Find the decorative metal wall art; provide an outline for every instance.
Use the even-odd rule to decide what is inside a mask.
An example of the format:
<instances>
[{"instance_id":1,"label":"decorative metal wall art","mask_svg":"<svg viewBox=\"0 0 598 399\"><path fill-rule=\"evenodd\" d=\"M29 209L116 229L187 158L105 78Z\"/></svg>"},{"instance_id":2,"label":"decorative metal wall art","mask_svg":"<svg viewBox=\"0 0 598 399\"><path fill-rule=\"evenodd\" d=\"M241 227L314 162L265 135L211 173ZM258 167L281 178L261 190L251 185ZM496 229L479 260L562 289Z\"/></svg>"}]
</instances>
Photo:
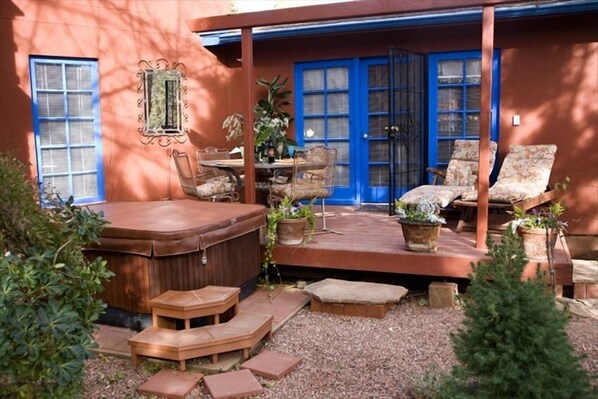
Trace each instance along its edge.
<instances>
[{"instance_id":1,"label":"decorative metal wall art","mask_svg":"<svg viewBox=\"0 0 598 399\"><path fill-rule=\"evenodd\" d=\"M186 112L187 104L185 97L187 89L183 83L186 79L184 63L170 63L165 58L157 59L154 66L151 61L140 60L138 64L139 68L137 75L139 81L137 89L140 96L137 103L141 111L138 117L140 140L143 144L151 144L155 142L164 147L170 145L173 140L179 143L186 142L188 128L185 126L188 120Z\"/></svg>"}]
</instances>

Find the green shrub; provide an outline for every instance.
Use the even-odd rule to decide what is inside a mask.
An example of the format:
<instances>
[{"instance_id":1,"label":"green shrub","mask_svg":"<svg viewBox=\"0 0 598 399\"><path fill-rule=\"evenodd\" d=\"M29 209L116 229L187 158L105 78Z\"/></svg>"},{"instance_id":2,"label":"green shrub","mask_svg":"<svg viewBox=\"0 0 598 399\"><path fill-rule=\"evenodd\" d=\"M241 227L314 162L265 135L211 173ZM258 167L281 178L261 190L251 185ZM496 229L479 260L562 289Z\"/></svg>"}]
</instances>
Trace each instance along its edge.
<instances>
[{"instance_id":1,"label":"green shrub","mask_svg":"<svg viewBox=\"0 0 598 399\"><path fill-rule=\"evenodd\" d=\"M522 274L527 262L518 237L510 229L502 236L500 244L494 244L489 238L488 245L492 261L487 264L479 263L473 270L472 280L467 292L469 300L464 303L465 315L463 325L457 333L452 336L454 348L459 364L453 368L449 381L441 388L442 398L474 398L577 399L592 397L589 377L582 367L569 342L565 329L567 322L566 315L556 310L554 298L548 292L545 275L538 269L535 279L523 280Z\"/></svg>"},{"instance_id":2,"label":"green shrub","mask_svg":"<svg viewBox=\"0 0 598 399\"><path fill-rule=\"evenodd\" d=\"M0 154L0 307L0 395L34 398L66 398L80 396L84 362L90 356L94 324L105 305L94 296L102 290L102 282L111 276L101 258L89 262L82 253L82 245L98 241L99 233L105 224L101 215L73 205L71 197L66 203L59 200L42 209L35 185L25 180L24 166L8 156Z\"/></svg>"}]
</instances>

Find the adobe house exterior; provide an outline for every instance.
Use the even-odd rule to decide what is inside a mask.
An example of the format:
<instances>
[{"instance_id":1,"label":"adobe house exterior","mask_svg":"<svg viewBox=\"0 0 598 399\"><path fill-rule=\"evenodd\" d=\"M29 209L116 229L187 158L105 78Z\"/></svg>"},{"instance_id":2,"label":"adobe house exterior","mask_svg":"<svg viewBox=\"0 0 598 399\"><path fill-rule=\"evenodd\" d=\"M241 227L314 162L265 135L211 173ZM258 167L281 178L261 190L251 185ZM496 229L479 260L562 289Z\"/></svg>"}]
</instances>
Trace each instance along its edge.
<instances>
[{"instance_id":1,"label":"adobe house exterior","mask_svg":"<svg viewBox=\"0 0 598 399\"><path fill-rule=\"evenodd\" d=\"M0 3L0 82L2 86L0 109L5 124L0 132L0 148L15 151L18 158L30 164L30 176L37 180L43 167L40 149L39 115L31 100L45 89L30 73L36 62L55 61L62 65L89 65L98 72L93 99L97 189L94 201L154 200L183 197L171 157L173 147L191 153L208 145L232 147L238 143L226 142L221 125L226 115L243 110L243 91L240 36L221 34L200 38L187 26L190 20L230 13L231 1L181 1L139 0L134 2L109 0L49 1L8 0ZM428 117L420 166L442 162L444 135L436 125L443 84L453 82L445 71L454 71L455 65L471 65L474 72L481 47L481 8L469 12L459 9L371 19L329 25L318 23L253 32L254 77L289 76L289 87L295 94L290 112L297 117L289 130L301 144L310 142L308 120L338 121L345 128L339 137L330 127L314 135L341 148L343 184L329 203L346 204L384 202L374 180L383 177L375 167L384 166L384 145L371 140L373 117L384 118L370 94L383 87L389 46L423 54L425 62L425 105ZM497 5L494 30L495 59L493 105L493 138L499 141L499 162L512 144L557 144L558 150L551 180L554 184L570 177L570 187L563 197L568 206L569 246L573 253L596 257L598 243L598 34L595 23L598 12L598 1L533 2ZM154 61L160 58L185 64L188 135L185 142L165 146L142 143L139 136L138 78L139 60ZM464 123L454 125L467 134L467 124L475 120L475 88L459 107ZM318 94L342 108L316 113L313 94ZM319 90L317 76L326 76L337 83ZM462 84L467 92L470 75L465 68ZM268 12L260 13L267 20Z\"/></svg>"}]
</instances>

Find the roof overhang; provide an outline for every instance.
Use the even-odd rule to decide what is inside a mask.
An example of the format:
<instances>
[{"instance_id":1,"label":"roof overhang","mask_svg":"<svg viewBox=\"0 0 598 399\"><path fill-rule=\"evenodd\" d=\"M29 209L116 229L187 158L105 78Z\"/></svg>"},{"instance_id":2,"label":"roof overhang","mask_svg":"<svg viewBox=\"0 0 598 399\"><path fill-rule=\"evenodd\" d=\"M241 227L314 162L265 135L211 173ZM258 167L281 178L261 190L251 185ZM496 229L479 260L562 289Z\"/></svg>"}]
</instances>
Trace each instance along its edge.
<instances>
[{"instance_id":1,"label":"roof overhang","mask_svg":"<svg viewBox=\"0 0 598 399\"><path fill-rule=\"evenodd\" d=\"M481 20L482 11L480 7L476 7L403 14L322 21L314 22L255 27L253 31L253 41L260 41L287 38L298 38L319 35L374 31L408 27L441 25L461 23L477 22ZM510 20L514 19L598 11L598 0L570 0L568 1L536 1L496 6L495 13L495 20ZM231 29L229 30L209 31L198 34L204 47L211 47L235 43L239 43L241 39L241 29Z\"/></svg>"}]
</instances>

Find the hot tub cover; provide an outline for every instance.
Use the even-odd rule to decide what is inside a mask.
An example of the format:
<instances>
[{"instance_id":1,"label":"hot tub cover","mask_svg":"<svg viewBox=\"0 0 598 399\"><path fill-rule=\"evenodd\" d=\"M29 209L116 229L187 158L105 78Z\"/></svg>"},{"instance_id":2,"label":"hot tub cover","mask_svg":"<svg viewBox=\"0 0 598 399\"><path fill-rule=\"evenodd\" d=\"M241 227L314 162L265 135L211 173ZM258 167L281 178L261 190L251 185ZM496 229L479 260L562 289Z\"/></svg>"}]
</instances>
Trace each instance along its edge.
<instances>
[{"instance_id":1,"label":"hot tub cover","mask_svg":"<svg viewBox=\"0 0 598 399\"><path fill-rule=\"evenodd\" d=\"M147 256L169 256L202 251L209 247L254 231L266 224L266 208L262 205L210 202L185 199L183 200L140 202L113 202L87 206L91 210L104 213L104 217L110 222L102 231L99 245L95 245L86 249L137 254Z\"/></svg>"}]
</instances>

